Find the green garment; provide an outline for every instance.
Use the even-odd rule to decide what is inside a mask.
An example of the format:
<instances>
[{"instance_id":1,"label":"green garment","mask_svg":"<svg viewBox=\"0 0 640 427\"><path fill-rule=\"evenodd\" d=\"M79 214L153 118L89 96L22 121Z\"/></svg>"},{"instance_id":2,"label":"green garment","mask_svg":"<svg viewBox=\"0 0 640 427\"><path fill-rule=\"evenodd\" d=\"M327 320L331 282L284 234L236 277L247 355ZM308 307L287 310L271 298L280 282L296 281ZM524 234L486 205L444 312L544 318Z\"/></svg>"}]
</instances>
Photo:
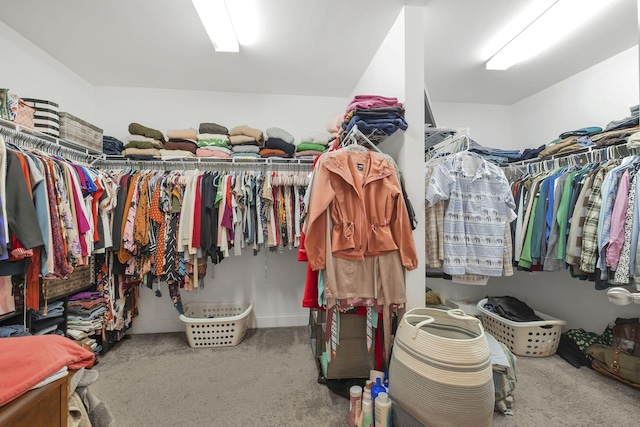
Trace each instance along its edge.
<instances>
[{"instance_id":1,"label":"green garment","mask_svg":"<svg viewBox=\"0 0 640 427\"><path fill-rule=\"evenodd\" d=\"M571 196L571 187L574 180L575 176L582 172L582 170L574 172L568 174L563 190L563 194L556 217L559 228L559 235L557 259L563 261L565 257L566 249L567 230L568 220L569 203Z\"/></svg>"},{"instance_id":2,"label":"green garment","mask_svg":"<svg viewBox=\"0 0 640 427\"><path fill-rule=\"evenodd\" d=\"M323 152L325 151L327 147L321 144L309 143L299 143L301 144L297 145L296 151L300 152L301 151L311 150L316 151Z\"/></svg>"},{"instance_id":3,"label":"green garment","mask_svg":"<svg viewBox=\"0 0 640 427\"><path fill-rule=\"evenodd\" d=\"M156 139L164 143L165 139L163 133L158 130L147 127L137 123L131 123L128 129L130 134L135 135L141 135L149 138Z\"/></svg>"},{"instance_id":4,"label":"green garment","mask_svg":"<svg viewBox=\"0 0 640 427\"><path fill-rule=\"evenodd\" d=\"M143 149L154 149L159 148L151 142L147 141L132 141L125 145L126 149L130 148Z\"/></svg>"},{"instance_id":5,"label":"green garment","mask_svg":"<svg viewBox=\"0 0 640 427\"><path fill-rule=\"evenodd\" d=\"M228 140L218 139L208 139L206 140L198 140L197 144L199 148L200 147L204 147L211 146L229 148L229 145Z\"/></svg>"}]
</instances>

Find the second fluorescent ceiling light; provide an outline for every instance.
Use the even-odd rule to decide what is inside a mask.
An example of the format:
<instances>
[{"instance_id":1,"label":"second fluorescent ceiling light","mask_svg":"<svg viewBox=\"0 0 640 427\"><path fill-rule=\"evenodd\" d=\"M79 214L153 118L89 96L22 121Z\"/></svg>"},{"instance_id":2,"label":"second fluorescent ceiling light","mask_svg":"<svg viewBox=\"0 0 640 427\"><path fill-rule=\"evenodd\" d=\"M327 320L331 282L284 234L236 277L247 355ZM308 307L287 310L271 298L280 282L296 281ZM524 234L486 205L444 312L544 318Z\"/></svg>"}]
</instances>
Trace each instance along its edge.
<instances>
[{"instance_id":1,"label":"second fluorescent ceiling light","mask_svg":"<svg viewBox=\"0 0 640 427\"><path fill-rule=\"evenodd\" d=\"M217 52L239 52L239 45L235 30L231 20L225 0L191 0L214 47Z\"/></svg>"},{"instance_id":2,"label":"second fluorescent ceiling light","mask_svg":"<svg viewBox=\"0 0 640 427\"><path fill-rule=\"evenodd\" d=\"M486 64L486 70L505 70L516 64L532 57L542 52L567 35L607 6L616 0L551 0L541 1L533 1L531 6L511 24L501 36L502 40L501 48L497 49L488 47L490 59Z\"/></svg>"}]
</instances>

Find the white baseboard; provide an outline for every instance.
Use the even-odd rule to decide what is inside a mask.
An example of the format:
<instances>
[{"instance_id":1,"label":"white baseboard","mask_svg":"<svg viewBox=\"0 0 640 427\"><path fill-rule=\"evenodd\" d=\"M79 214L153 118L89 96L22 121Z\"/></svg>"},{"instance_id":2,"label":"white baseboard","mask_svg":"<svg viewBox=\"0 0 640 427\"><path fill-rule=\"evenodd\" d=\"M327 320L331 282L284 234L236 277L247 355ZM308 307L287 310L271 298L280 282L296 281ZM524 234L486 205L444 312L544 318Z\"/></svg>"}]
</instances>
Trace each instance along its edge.
<instances>
[{"instance_id":1,"label":"white baseboard","mask_svg":"<svg viewBox=\"0 0 640 427\"><path fill-rule=\"evenodd\" d=\"M134 318L133 327L127 332L133 334L161 333L184 332L184 325L177 319L152 319L146 320ZM292 327L297 326L306 326L308 323L308 314L294 314L276 315L256 316L252 313L251 318L250 328Z\"/></svg>"}]
</instances>

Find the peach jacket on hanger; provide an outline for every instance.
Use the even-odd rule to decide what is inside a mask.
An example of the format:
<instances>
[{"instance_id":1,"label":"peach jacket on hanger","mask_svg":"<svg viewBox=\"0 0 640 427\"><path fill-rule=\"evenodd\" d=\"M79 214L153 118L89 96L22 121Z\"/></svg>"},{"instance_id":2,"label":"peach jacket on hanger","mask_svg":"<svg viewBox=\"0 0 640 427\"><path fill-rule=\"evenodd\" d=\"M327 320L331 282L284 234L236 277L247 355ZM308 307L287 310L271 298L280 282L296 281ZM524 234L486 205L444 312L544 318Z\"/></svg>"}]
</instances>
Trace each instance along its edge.
<instances>
[{"instance_id":1,"label":"peach jacket on hanger","mask_svg":"<svg viewBox=\"0 0 640 427\"><path fill-rule=\"evenodd\" d=\"M323 155L317 165L313 180L312 200L310 204L306 228L305 247L311 268L317 270L326 269L326 213L329 206L333 226L331 237L331 250L334 257L351 260L362 260L366 257L380 256L398 249L402 265L409 270L417 268L417 256L410 222L400 185L393 167L389 160L378 154L357 146L350 147Z\"/></svg>"}]
</instances>

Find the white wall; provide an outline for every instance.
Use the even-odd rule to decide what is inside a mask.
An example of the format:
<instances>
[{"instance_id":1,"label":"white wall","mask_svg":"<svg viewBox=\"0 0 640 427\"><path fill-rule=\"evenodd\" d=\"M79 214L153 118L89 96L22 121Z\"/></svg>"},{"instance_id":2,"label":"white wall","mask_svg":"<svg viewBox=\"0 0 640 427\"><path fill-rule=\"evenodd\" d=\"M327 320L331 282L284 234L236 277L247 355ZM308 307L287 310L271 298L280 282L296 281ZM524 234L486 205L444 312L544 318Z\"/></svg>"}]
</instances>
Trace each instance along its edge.
<instances>
[{"instance_id":1,"label":"white wall","mask_svg":"<svg viewBox=\"0 0 640 427\"><path fill-rule=\"evenodd\" d=\"M376 53L354 90L352 96L360 94L375 94L398 98L404 105L406 111L405 118L408 124L406 133L398 132L378 146L381 150L393 156L401 169L405 180L407 193L414 207L418 221L418 227L413 233L418 253L418 268L405 274L407 298L407 307L424 306L424 227L424 205L421 201L424 196L424 180L423 176L424 162L423 136L424 120L423 82L424 68L424 8L416 6L405 6Z\"/></svg>"},{"instance_id":2,"label":"white wall","mask_svg":"<svg viewBox=\"0 0 640 427\"><path fill-rule=\"evenodd\" d=\"M343 112L348 102L348 98L214 92L114 87L98 87L95 92L99 101L96 105L97 125L105 128L105 133L123 139L127 136L129 123L136 122L165 132L170 129L197 128L200 122L215 122L230 128L237 125L245 124L262 130L274 126L281 127L295 136L299 141L301 131L324 131L329 120L337 114ZM232 256L218 265L209 264L207 276L204 280L204 288L189 292L183 291L181 295L185 303L192 301L239 301L250 299L254 301L254 327L294 326L305 325L308 321L308 309L304 309L301 304L306 274L306 264L297 261L297 251L285 250L284 255L268 254L264 250L255 257L248 251L239 257ZM185 329L171 303L166 285L162 285L163 298L157 298L152 290L141 288L140 314L134 321L133 333L148 333L178 331Z\"/></svg>"},{"instance_id":3,"label":"white wall","mask_svg":"<svg viewBox=\"0 0 640 427\"><path fill-rule=\"evenodd\" d=\"M327 124L336 114L344 112L348 102L348 98L220 92L135 88L112 87L96 87L96 125L103 127L105 133L120 138L125 138L128 134L128 125L133 121L165 132L170 129L197 128L200 122L216 122L229 128L244 124L263 130L274 126L283 128L293 135L299 141L301 130L325 131Z\"/></svg>"},{"instance_id":4,"label":"white wall","mask_svg":"<svg viewBox=\"0 0 640 427\"><path fill-rule=\"evenodd\" d=\"M590 126L598 126L604 128L609 121L629 116L629 107L639 104L639 70L638 45L613 57L512 105L512 125L513 147L520 149L534 147L550 142L564 131Z\"/></svg>"},{"instance_id":5,"label":"white wall","mask_svg":"<svg viewBox=\"0 0 640 427\"><path fill-rule=\"evenodd\" d=\"M457 129L466 128L470 137L478 143L487 147L506 149L512 147L511 119L511 107L504 105L457 103L444 102L432 102L431 104L434 116L438 127L444 127Z\"/></svg>"},{"instance_id":6,"label":"white wall","mask_svg":"<svg viewBox=\"0 0 640 427\"><path fill-rule=\"evenodd\" d=\"M501 106L478 107L475 111L464 104L450 104L443 109L441 105L435 104L436 121L443 124L438 108L443 112L449 111L453 120L463 126L467 123L471 130L470 134L475 138L474 127L476 123L487 133L487 140L504 138L505 129L511 124L512 144L500 148L522 148L536 147L552 140L563 131L586 126L599 126L604 128L609 121L625 117L629 114L629 107L638 104L640 98L638 46L636 46L519 102L509 107L511 120ZM445 299L469 299L477 301L488 295L512 295L524 301L537 310L569 322L568 327L578 327L601 334L607 324L617 317L635 317L640 315L640 308L636 305L624 307L616 306L608 302L605 291L596 291L593 283L573 279L567 271L552 273L529 273L516 271L512 278L492 278L486 287L455 284L441 279L427 278L427 286L441 293ZM494 146L483 140L481 144Z\"/></svg>"},{"instance_id":7,"label":"white wall","mask_svg":"<svg viewBox=\"0 0 640 427\"><path fill-rule=\"evenodd\" d=\"M0 68L0 85L21 97L44 99L58 103L61 111L65 111L92 123L94 119L94 86L77 75L13 30L4 23L0 21L0 43L3 59Z\"/></svg>"}]
</instances>

